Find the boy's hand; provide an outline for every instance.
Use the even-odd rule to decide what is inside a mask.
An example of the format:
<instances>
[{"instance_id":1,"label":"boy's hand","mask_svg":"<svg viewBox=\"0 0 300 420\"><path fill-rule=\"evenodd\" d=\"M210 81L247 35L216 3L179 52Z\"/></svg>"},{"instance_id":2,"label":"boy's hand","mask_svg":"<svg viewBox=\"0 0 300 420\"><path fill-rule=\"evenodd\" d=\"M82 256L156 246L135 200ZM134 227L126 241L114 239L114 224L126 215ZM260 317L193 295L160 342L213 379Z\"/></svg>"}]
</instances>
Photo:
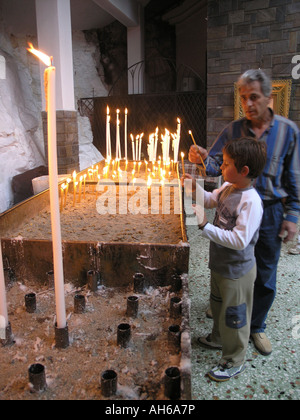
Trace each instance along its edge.
<instances>
[{"instance_id":1,"label":"boy's hand","mask_svg":"<svg viewBox=\"0 0 300 420\"><path fill-rule=\"evenodd\" d=\"M181 184L183 188L184 186L186 194L194 192L196 189L196 180L189 174L185 174L181 179ZM185 182L185 180L192 180L192 182Z\"/></svg>"},{"instance_id":2,"label":"boy's hand","mask_svg":"<svg viewBox=\"0 0 300 420\"><path fill-rule=\"evenodd\" d=\"M193 205L194 211L197 218L198 223L199 227L200 228L207 224L208 222L208 220L205 212L203 207L199 205Z\"/></svg>"}]
</instances>

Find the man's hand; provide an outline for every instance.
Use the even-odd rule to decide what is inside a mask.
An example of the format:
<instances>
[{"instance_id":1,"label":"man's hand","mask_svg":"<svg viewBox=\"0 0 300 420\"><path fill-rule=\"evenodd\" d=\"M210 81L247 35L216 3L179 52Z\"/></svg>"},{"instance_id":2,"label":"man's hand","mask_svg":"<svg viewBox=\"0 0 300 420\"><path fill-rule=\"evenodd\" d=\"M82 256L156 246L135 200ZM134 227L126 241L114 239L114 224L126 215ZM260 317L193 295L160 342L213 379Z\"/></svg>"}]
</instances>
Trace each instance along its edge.
<instances>
[{"instance_id":1,"label":"man's hand","mask_svg":"<svg viewBox=\"0 0 300 420\"><path fill-rule=\"evenodd\" d=\"M292 241L297 232L297 224L294 223L289 221L284 221L281 227L281 230L279 234L279 237L283 239L283 243L288 243L286 242Z\"/></svg>"},{"instance_id":2,"label":"man's hand","mask_svg":"<svg viewBox=\"0 0 300 420\"><path fill-rule=\"evenodd\" d=\"M201 158L201 156L204 162L207 157L208 157L208 153L206 149L202 148L203 147L192 145L189 152L189 158L190 162L196 164L200 164L202 163Z\"/></svg>"}]
</instances>

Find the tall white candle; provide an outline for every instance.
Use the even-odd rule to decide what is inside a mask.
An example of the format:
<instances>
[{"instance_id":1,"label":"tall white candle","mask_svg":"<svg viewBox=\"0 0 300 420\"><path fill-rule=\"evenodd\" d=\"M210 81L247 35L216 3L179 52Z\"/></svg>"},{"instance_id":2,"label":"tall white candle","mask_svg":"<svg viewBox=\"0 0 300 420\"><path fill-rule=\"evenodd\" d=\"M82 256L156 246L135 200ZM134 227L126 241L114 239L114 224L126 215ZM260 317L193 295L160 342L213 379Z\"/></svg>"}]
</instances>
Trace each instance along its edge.
<instances>
[{"instance_id":1,"label":"tall white candle","mask_svg":"<svg viewBox=\"0 0 300 420\"><path fill-rule=\"evenodd\" d=\"M141 161L141 153L142 143L142 139L144 135L144 134L143 132L140 136L139 141L139 159L137 160Z\"/></svg>"},{"instance_id":2,"label":"tall white candle","mask_svg":"<svg viewBox=\"0 0 300 420\"><path fill-rule=\"evenodd\" d=\"M62 249L61 228L59 208L58 179L57 152L56 110L56 91L55 89L56 71L55 67L51 66L45 70L45 79L49 82L47 83L48 119L48 155L50 195L51 218L54 266L55 291L57 323L57 328L61 329L66 327L66 314L64 290L64 277L63 268Z\"/></svg>"},{"instance_id":3,"label":"tall white candle","mask_svg":"<svg viewBox=\"0 0 300 420\"><path fill-rule=\"evenodd\" d=\"M121 154L120 137L120 122L119 115L120 111L118 108L117 113L116 131L116 160L121 159Z\"/></svg>"},{"instance_id":4,"label":"tall white candle","mask_svg":"<svg viewBox=\"0 0 300 420\"><path fill-rule=\"evenodd\" d=\"M52 65L51 58L36 50L32 47L28 50L41 59L48 67L45 71L44 76L46 91L47 115L48 137L48 158L49 174L50 196L51 221L52 233L53 255L54 270L55 292L56 308L57 328L62 329L66 327L66 314L64 288L64 277L63 268L62 247L59 202L58 170L57 161L57 142L56 119L56 69Z\"/></svg>"},{"instance_id":5,"label":"tall white candle","mask_svg":"<svg viewBox=\"0 0 300 420\"><path fill-rule=\"evenodd\" d=\"M111 159L111 143L110 126L110 111L108 105L107 107L107 111L106 128L106 157L107 161L110 161Z\"/></svg>"},{"instance_id":6,"label":"tall white candle","mask_svg":"<svg viewBox=\"0 0 300 420\"><path fill-rule=\"evenodd\" d=\"M5 281L3 263L2 255L1 240L0 242L0 316L3 317L5 323L5 327L9 326L8 325L8 313L7 309L6 292ZM3 326L0 322L0 327L4 327L4 324Z\"/></svg>"},{"instance_id":7,"label":"tall white candle","mask_svg":"<svg viewBox=\"0 0 300 420\"><path fill-rule=\"evenodd\" d=\"M135 155L137 162L139 159L139 135L137 135L136 140L136 150Z\"/></svg>"},{"instance_id":8,"label":"tall white candle","mask_svg":"<svg viewBox=\"0 0 300 420\"><path fill-rule=\"evenodd\" d=\"M131 133L132 147L132 158L134 162L135 160L135 147L134 138L132 134Z\"/></svg>"},{"instance_id":9,"label":"tall white candle","mask_svg":"<svg viewBox=\"0 0 300 420\"><path fill-rule=\"evenodd\" d=\"M181 121L178 117L177 121L178 125L177 126L177 133L176 144L176 148L174 150L174 161L177 162L178 162L178 157L180 144L181 134Z\"/></svg>"},{"instance_id":10,"label":"tall white candle","mask_svg":"<svg viewBox=\"0 0 300 420\"><path fill-rule=\"evenodd\" d=\"M159 130L157 126L155 133L155 139L154 154L154 161L158 160L157 159L157 154L158 138L158 132Z\"/></svg>"},{"instance_id":11,"label":"tall white candle","mask_svg":"<svg viewBox=\"0 0 300 420\"><path fill-rule=\"evenodd\" d=\"M124 130L125 144L125 160L127 161L128 156L127 145L127 127L128 111L126 107L125 112L125 126Z\"/></svg>"}]
</instances>

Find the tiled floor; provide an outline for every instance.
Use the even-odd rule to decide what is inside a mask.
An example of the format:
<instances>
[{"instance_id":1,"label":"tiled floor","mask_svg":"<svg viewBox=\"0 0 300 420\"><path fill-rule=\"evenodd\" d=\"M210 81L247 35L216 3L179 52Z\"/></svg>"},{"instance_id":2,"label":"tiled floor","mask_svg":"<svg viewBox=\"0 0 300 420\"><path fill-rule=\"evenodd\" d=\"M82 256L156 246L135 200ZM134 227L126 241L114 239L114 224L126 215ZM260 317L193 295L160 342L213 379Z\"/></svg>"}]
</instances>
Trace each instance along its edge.
<instances>
[{"instance_id":1,"label":"tiled floor","mask_svg":"<svg viewBox=\"0 0 300 420\"><path fill-rule=\"evenodd\" d=\"M194 227L188 227L188 234L191 247L190 270L191 319L192 337L192 386L193 398L199 400L300 400L300 356L299 352L300 336L300 255L288 255L288 249L291 245L283 245L278 271L278 288L277 297L271 310L267 322L268 326L266 332L273 345L273 353L268 357L264 357L259 354L251 342L248 347L246 369L240 376L224 383L212 382L205 374L217 364L221 354L217 351L207 350L197 345L197 338L211 331L212 321L206 318L205 313L208 304L210 288L209 283L210 274L208 267L208 240L197 237L199 230ZM210 213L209 218L213 218Z\"/></svg>"}]
</instances>

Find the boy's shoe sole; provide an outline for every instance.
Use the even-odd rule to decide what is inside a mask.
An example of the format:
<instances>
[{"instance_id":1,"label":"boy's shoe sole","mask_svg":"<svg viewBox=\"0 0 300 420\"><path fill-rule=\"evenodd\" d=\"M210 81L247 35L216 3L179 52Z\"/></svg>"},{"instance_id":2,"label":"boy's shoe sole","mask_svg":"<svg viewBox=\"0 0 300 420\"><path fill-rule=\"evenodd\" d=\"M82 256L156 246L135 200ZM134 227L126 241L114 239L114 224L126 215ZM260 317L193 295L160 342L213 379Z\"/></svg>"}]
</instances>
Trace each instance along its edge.
<instances>
[{"instance_id":1,"label":"boy's shoe sole","mask_svg":"<svg viewBox=\"0 0 300 420\"><path fill-rule=\"evenodd\" d=\"M228 367L220 365L219 365L213 369L207 374L209 378L217 382L225 382L229 380L234 377L236 377L240 374L245 371L245 365L242 365L238 367Z\"/></svg>"},{"instance_id":2,"label":"boy's shoe sole","mask_svg":"<svg viewBox=\"0 0 300 420\"><path fill-rule=\"evenodd\" d=\"M200 345L208 349L217 350L222 350L222 346L219 344L212 342L211 338L211 334L210 334L205 337L199 337L198 340L197 340Z\"/></svg>"}]
</instances>

